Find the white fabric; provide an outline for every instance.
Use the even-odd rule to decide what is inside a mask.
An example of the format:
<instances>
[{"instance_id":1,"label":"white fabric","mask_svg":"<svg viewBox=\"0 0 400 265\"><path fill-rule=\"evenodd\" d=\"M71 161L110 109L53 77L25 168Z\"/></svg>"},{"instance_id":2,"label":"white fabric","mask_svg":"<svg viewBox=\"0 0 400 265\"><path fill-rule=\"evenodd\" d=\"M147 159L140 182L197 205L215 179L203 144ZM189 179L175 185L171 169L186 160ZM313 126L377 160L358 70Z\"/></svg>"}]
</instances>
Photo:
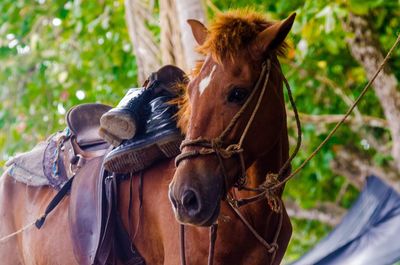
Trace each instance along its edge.
<instances>
[{"instance_id":1,"label":"white fabric","mask_svg":"<svg viewBox=\"0 0 400 265\"><path fill-rule=\"evenodd\" d=\"M6 173L14 178L16 181L21 182L30 186L37 186L50 185L43 171L43 159L44 153L48 142L39 142L32 150L18 155L12 158L6 162Z\"/></svg>"}]
</instances>

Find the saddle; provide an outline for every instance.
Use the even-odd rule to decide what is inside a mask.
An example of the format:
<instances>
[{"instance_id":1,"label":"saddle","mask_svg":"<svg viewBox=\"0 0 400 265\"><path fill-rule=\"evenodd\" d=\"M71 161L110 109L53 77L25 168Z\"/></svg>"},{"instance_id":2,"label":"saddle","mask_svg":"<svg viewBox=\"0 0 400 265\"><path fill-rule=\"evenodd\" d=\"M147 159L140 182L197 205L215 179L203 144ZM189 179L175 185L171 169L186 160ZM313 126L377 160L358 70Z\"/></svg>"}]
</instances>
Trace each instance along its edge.
<instances>
[{"instance_id":1,"label":"saddle","mask_svg":"<svg viewBox=\"0 0 400 265\"><path fill-rule=\"evenodd\" d=\"M76 136L76 141L79 146L84 149L94 146L102 146L106 142L99 136L98 132L100 125L100 119L103 114L111 109L111 107L107 105L95 103L89 103L87 104L82 104L74 107L70 109L66 115L66 121L69 129L71 130L72 134Z\"/></svg>"},{"instance_id":2,"label":"saddle","mask_svg":"<svg viewBox=\"0 0 400 265\"><path fill-rule=\"evenodd\" d=\"M124 264L145 264L143 259L133 246L132 252L130 238L124 227L117 211L117 179L104 170L103 165L104 156L111 148L98 134L100 117L112 107L101 104L82 104L71 109L66 116L67 126L66 130L52 137L46 149L43 162L44 172L52 186L60 191L49 204L44 216L37 221L36 225L39 229L43 224L47 215L61 200L70 191L69 216L69 225L73 246L74 254L79 264L83 265L102 264L115 264L117 258Z\"/></svg>"}]
</instances>

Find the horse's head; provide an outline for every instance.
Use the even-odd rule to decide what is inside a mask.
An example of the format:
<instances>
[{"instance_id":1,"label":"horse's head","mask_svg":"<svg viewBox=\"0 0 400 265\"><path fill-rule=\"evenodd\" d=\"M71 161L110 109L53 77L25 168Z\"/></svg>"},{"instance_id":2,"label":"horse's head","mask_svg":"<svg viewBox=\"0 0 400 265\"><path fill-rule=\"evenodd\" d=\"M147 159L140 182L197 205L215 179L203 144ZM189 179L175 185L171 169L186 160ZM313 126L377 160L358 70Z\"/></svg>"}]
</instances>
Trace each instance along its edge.
<instances>
[{"instance_id":1,"label":"horse's head","mask_svg":"<svg viewBox=\"0 0 400 265\"><path fill-rule=\"evenodd\" d=\"M170 185L169 195L177 218L180 222L205 226L211 225L218 217L221 201L229 190L243 177L243 173L258 157L266 153L272 148L279 138L286 120L285 108L283 99L281 74L277 55L283 52L285 45L284 40L292 26L295 15L276 23L267 22L262 15L246 11L233 11L218 16L209 29L199 22L194 20L189 21L194 36L199 45L198 50L205 55L205 59L189 84L186 92L186 101L183 105L179 117L179 123L187 135L182 147L182 153L177 159L177 169L173 180Z\"/></svg>"}]
</instances>

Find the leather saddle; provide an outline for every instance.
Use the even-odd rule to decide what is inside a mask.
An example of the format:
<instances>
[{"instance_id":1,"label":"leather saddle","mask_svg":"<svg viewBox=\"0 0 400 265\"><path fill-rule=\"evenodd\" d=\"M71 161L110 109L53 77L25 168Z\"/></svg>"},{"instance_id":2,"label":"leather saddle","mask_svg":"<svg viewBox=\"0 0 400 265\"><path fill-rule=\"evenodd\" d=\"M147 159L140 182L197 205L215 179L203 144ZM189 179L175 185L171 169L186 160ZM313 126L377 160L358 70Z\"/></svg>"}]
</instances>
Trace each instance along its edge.
<instances>
[{"instance_id":1,"label":"leather saddle","mask_svg":"<svg viewBox=\"0 0 400 265\"><path fill-rule=\"evenodd\" d=\"M130 250L131 242L116 211L117 201L117 188L116 179L103 169L103 161L104 157L111 147L97 134L100 124L100 117L112 107L101 104L82 104L71 109L66 116L68 128L66 132L55 138L54 143L48 146L53 148L48 151L48 155L57 155L56 159L50 159L50 168L47 172L53 176L61 179L62 183L54 188L63 186L67 181L71 185L69 211L69 225L73 246L74 254L79 264L83 265L100 264L115 264L116 257L125 264L145 264L144 261L134 248L128 253L120 254L122 249L128 249L123 245L129 245ZM119 241L124 243L121 247Z\"/></svg>"},{"instance_id":2,"label":"leather saddle","mask_svg":"<svg viewBox=\"0 0 400 265\"><path fill-rule=\"evenodd\" d=\"M102 167L103 158L110 146L98 135L98 130L100 126L100 117L112 107L101 104L83 104L75 107L68 111L66 118L67 125L71 132L69 139L65 144L64 157L63 156L64 164L70 163L71 167L69 174L75 175L70 194L69 215L70 230L73 243L74 253L79 264L95 264L96 252L100 245L103 222L103 182L105 177L105 173Z\"/></svg>"}]
</instances>

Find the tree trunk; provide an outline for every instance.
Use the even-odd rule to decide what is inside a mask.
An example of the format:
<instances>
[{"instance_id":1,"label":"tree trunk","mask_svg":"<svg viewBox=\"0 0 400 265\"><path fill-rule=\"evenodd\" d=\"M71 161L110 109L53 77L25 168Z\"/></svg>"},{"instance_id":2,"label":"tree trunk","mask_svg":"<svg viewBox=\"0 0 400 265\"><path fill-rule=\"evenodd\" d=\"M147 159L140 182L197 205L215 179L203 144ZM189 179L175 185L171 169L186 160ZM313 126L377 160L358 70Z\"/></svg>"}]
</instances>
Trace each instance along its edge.
<instances>
[{"instance_id":1,"label":"tree trunk","mask_svg":"<svg viewBox=\"0 0 400 265\"><path fill-rule=\"evenodd\" d=\"M161 45L162 64L172 64L177 66L183 69L186 69L186 63L184 55L182 52L183 48L180 29L176 22L177 15L176 6L176 0L159 0L160 8L160 20L161 40L160 47Z\"/></svg>"},{"instance_id":2,"label":"tree trunk","mask_svg":"<svg viewBox=\"0 0 400 265\"><path fill-rule=\"evenodd\" d=\"M140 0L125 0L125 12L129 35L133 46L136 59L138 74L138 80L141 85L144 82L150 73L156 71L161 66L160 51L153 35L148 29L146 24L150 23L154 23L150 7Z\"/></svg>"},{"instance_id":3,"label":"tree trunk","mask_svg":"<svg viewBox=\"0 0 400 265\"><path fill-rule=\"evenodd\" d=\"M350 13L348 24L346 26L347 30L353 33L355 37L347 39L349 46L349 48L354 58L362 65L366 72L368 78L371 79L374 74L383 60L383 55L379 43L375 37L366 19L362 17ZM398 171L400 168L400 93L397 89L398 85L398 81L388 66L386 66L376 79L373 85L376 94L382 107L390 129L393 144L392 151L393 158L395 159Z\"/></svg>"},{"instance_id":4,"label":"tree trunk","mask_svg":"<svg viewBox=\"0 0 400 265\"><path fill-rule=\"evenodd\" d=\"M195 64L195 63L201 56L197 53L196 53L194 49L197 45L194 39L192 34L191 29L187 22L188 19L196 19L204 23L206 19L204 8L201 0L176 0L176 7L178 18L179 27L181 32L181 38L183 46L183 53L185 57L186 66L185 69L187 71L191 69Z\"/></svg>"}]
</instances>

